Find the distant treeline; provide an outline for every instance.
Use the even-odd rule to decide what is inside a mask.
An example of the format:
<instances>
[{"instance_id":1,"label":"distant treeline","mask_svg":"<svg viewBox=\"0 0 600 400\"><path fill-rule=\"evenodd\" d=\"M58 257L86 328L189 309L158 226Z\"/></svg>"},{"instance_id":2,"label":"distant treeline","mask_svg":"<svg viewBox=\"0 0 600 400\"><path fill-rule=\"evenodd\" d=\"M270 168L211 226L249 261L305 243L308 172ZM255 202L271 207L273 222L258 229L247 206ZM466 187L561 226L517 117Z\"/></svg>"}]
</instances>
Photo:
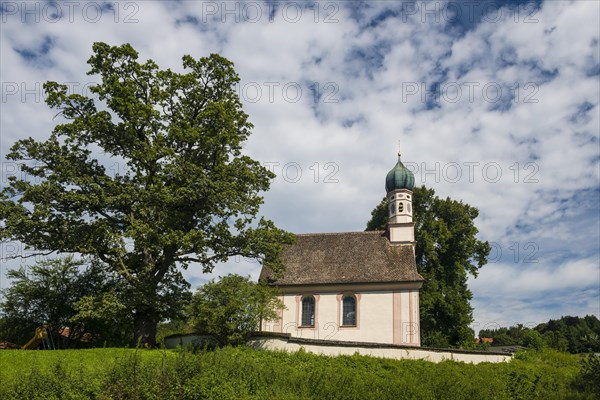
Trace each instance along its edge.
<instances>
[{"instance_id":1,"label":"distant treeline","mask_svg":"<svg viewBox=\"0 0 600 400\"><path fill-rule=\"evenodd\" d=\"M536 348L547 347L572 353L600 352L600 321L595 315L588 315L583 318L579 317L565 316L557 320L550 320L546 323L540 324L531 329L520 324L508 328L504 327L497 329L484 329L479 332L479 338L493 338L493 346L519 345Z\"/></svg>"}]
</instances>

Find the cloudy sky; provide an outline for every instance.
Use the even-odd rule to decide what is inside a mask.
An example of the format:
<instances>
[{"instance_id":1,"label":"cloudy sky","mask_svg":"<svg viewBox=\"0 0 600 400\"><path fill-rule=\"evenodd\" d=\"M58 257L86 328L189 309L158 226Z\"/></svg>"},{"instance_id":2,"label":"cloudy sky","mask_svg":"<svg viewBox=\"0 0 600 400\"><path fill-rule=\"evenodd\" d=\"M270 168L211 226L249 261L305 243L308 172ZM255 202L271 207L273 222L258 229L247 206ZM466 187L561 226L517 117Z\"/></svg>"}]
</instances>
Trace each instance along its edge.
<instances>
[{"instance_id":1,"label":"cloudy sky","mask_svg":"<svg viewBox=\"0 0 600 400\"><path fill-rule=\"evenodd\" d=\"M599 140L600 8L598 1L483 1L473 2L327 1L311 2L219 1L1 2L0 70L2 86L0 145L3 185L15 167L3 158L13 141L30 136L40 140L47 138L55 121L43 101L41 84L48 80L67 82L74 92L86 94L86 86L97 78L85 75L93 41L115 44L131 43L143 59L151 58L164 68L180 70L183 54L199 57L218 52L233 61L241 79L239 93L255 129L244 150L277 173L261 212L282 228L297 233L363 230L373 208L385 196L384 176L395 164L399 140L405 164L414 171L417 183L434 188L439 196L462 200L480 209L479 237L492 243L492 255L477 279L471 279L476 330L492 324L536 323L566 315L600 314L600 144ZM257 277L259 265L242 260L232 260L208 276L193 268L185 274L195 286L211 277L232 271ZM4 256L19 249L16 243L2 244ZM1 262L2 286L6 286L4 272L15 262Z\"/></svg>"}]
</instances>

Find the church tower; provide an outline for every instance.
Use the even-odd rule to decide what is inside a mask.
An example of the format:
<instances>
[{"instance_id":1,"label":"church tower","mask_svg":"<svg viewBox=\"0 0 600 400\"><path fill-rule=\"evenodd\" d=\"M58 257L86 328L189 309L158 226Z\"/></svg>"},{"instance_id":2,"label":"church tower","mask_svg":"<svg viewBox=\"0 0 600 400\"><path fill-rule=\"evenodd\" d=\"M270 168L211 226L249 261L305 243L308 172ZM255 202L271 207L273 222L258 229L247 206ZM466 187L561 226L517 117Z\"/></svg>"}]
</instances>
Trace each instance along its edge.
<instances>
[{"instance_id":1,"label":"church tower","mask_svg":"<svg viewBox=\"0 0 600 400\"><path fill-rule=\"evenodd\" d=\"M389 238L391 243L409 243L414 244L414 226L412 210L412 191L414 187L414 174L404 166L398 153L398 161L394 168L389 171L386 177L386 189L389 206L388 210L389 226Z\"/></svg>"}]
</instances>

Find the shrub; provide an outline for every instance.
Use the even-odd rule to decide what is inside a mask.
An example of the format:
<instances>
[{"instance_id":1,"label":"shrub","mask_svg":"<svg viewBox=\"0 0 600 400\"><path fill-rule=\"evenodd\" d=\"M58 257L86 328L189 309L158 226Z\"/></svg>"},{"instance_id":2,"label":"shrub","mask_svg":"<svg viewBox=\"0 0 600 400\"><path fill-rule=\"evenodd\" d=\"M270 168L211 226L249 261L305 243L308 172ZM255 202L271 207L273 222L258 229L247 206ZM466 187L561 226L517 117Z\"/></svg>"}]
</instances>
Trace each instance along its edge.
<instances>
[{"instance_id":1,"label":"shrub","mask_svg":"<svg viewBox=\"0 0 600 400\"><path fill-rule=\"evenodd\" d=\"M260 283L254 283L250 278L233 274L229 274L216 282L212 281L199 288L191 300L188 312L193 325L199 332L212 335L223 345L239 345L245 343L249 338L259 327L261 318L268 320L277 318L277 310L283 308L283 304L278 299L274 289Z\"/></svg>"},{"instance_id":2,"label":"shrub","mask_svg":"<svg viewBox=\"0 0 600 400\"><path fill-rule=\"evenodd\" d=\"M594 394L596 398L600 398L600 356L594 354L590 354L581 360L580 365L581 369L574 382L575 387L585 392L589 392Z\"/></svg>"},{"instance_id":3,"label":"shrub","mask_svg":"<svg viewBox=\"0 0 600 400\"><path fill-rule=\"evenodd\" d=\"M1 358L12 368L0 370L0 398L5 399L178 399L322 399L341 400L432 399L436 398L451 399L596 399L599 364L598 358L586 358L583 362L577 356L548 350L525 352L509 363L484 363L476 365L447 361L436 364L427 361L382 359L359 355L332 357L321 356L305 352L290 353L259 350L238 346L194 353L183 351L105 349L54 351L6 351Z\"/></svg>"}]
</instances>

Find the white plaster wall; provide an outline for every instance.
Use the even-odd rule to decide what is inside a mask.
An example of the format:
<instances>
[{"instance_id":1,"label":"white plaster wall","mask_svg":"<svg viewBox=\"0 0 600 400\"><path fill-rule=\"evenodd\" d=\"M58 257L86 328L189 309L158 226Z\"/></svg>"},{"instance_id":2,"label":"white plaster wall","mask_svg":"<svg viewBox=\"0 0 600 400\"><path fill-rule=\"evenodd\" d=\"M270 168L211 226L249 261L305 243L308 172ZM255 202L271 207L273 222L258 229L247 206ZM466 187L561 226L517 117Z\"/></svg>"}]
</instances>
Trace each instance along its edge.
<instances>
[{"instance_id":1,"label":"white plaster wall","mask_svg":"<svg viewBox=\"0 0 600 400\"><path fill-rule=\"evenodd\" d=\"M390 242L414 242L414 231L413 227L409 226L390 226Z\"/></svg>"},{"instance_id":2,"label":"white plaster wall","mask_svg":"<svg viewBox=\"0 0 600 400\"><path fill-rule=\"evenodd\" d=\"M341 327L341 305L338 301L339 293L334 292L315 294L316 302L316 321L315 328L300 328L297 324L301 317L301 294L287 294L282 297L286 308L283 312L281 332L290 334L294 337L299 337L313 339L351 341L383 343L394 343L394 299L392 291L378 291L376 292L364 292L354 293L357 297L358 319L356 327ZM409 319L409 293L405 292L406 299L401 305L407 309L403 314L403 320L408 323ZM277 324L266 322L263 326L264 331L280 332Z\"/></svg>"},{"instance_id":3,"label":"white plaster wall","mask_svg":"<svg viewBox=\"0 0 600 400\"><path fill-rule=\"evenodd\" d=\"M474 353L458 353L451 351L433 351L424 349L382 348L348 347L324 345L292 343L288 343L286 339L278 338L258 338L251 341L249 344L254 347L269 350L275 350L293 352L303 349L308 352L330 356L359 354L385 358L400 359L416 359L434 362L435 363L446 360L451 360L476 364L483 362L490 362L494 363L510 361L512 357L509 355Z\"/></svg>"},{"instance_id":4,"label":"white plaster wall","mask_svg":"<svg viewBox=\"0 0 600 400\"><path fill-rule=\"evenodd\" d=\"M401 223L412 222L412 192L408 190L404 189L396 190L388 194L388 200L390 204L394 203L394 213L392 214L390 213L391 209L388 209L388 217L390 223ZM402 207L403 211L400 211L400 203L402 203Z\"/></svg>"},{"instance_id":5,"label":"white plaster wall","mask_svg":"<svg viewBox=\"0 0 600 400\"><path fill-rule=\"evenodd\" d=\"M393 343L393 291L385 292L369 292L362 295L360 306L360 323L359 328L356 332L342 328L340 332L340 338L336 340L349 340L370 342L383 343Z\"/></svg>"}]
</instances>

